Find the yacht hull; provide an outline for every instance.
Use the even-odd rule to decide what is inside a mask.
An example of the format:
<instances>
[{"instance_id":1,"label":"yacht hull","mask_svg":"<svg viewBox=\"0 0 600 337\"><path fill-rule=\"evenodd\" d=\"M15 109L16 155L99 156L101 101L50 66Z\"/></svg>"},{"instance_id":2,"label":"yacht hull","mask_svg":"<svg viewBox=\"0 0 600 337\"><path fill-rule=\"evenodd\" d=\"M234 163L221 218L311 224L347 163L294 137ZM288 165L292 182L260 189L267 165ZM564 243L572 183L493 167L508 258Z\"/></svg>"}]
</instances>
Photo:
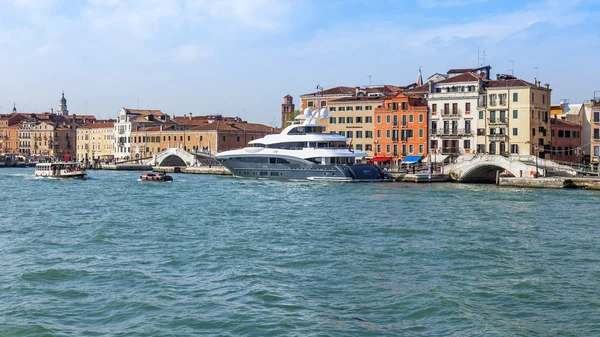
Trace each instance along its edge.
<instances>
[{"instance_id":1,"label":"yacht hull","mask_svg":"<svg viewBox=\"0 0 600 337\"><path fill-rule=\"evenodd\" d=\"M236 177L246 178L267 179L293 180L322 181L355 182L370 182L387 181L387 177L378 168L373 165L364 164L350 165L341 164L333 165L317 165L280 164L258 163L239 162L224 160L220 160L223 165Z\"/></svg>"}]
</instances>

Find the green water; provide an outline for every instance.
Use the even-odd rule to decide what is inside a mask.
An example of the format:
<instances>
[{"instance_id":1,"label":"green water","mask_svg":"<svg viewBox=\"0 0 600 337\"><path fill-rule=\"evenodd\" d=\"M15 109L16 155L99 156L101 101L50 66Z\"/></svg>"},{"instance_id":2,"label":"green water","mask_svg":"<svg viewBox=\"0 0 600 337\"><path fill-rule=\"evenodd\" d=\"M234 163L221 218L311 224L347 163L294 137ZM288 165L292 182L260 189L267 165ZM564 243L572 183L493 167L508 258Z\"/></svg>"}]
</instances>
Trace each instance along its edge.
<instances>
[{"instance_id":1,"label":"green water","mask_svg":"<svg viewBox=\"0 0 600 337\"><path fill-rule=\"evenodd\" d=\"M36 179L32 169L0 169L0 336L600 336L600 195L599 191L512 189L490 185L424 184L355 184L309 183L248 180L222 176L174 175L174 183L138 182L139 172L89 171L89 181Z\"/></svg>"}]
</instances>

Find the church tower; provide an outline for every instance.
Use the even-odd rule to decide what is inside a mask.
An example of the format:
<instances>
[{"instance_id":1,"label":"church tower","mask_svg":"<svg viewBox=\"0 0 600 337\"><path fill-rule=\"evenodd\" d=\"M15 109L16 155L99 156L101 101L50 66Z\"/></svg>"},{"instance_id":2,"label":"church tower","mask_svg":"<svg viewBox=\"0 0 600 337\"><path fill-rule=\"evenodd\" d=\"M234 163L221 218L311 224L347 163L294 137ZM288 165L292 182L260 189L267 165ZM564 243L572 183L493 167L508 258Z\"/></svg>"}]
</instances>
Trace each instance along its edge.
<instances>
[{"instance_id":1,"label":"church tower","mask_svg":"<svg viewBox=\"0 0 600 337\"><path fill-rule=\"evenodd\" d=\"M13 106L12 113L17 113L16 104L16 102L14 102Z\"/></svg>"},{"instance_id":2,"label":"church tower","mask_svg":"<svg viewBox=\"0 0 600 337\"><path fill-rule=\"evenodd\" d=\"M68 116L67 101L64 96L64 90L62 93L62 98L61 98L59 107L57 113L57 115L62 116Z\"/></svg>"},{"instance_id":3,"label":"church tower","mask_svg":"<svg viewBox=\"0 0 600 337\"><path fill-rule=\"evenodd\" d=\"M294 117L294 110L295 106L293 103L293 98L292 96L288 94L288 95L284 96L284 101L282 105L282 112L281 110L282 122L281 127L283 128L287 127L289 122L293 121Z\"/></svg>"}]
</instances>

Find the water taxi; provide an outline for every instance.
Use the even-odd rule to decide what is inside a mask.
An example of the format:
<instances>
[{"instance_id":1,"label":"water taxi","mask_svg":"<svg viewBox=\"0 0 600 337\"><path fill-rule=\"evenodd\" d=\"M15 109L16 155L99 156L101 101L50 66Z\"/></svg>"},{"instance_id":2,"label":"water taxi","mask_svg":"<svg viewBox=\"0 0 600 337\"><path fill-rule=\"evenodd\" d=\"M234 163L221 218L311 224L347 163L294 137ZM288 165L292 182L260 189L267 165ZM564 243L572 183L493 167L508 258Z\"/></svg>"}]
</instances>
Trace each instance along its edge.
<instances>
[{"instance_id":1,"label":"water taxi","mask_svg":"<svg viewBox=\"0 0 600 337\"><path fill-rule=\"evenodd\" d=\"M167 175L165 171L161 174L157 174L149 173L143 174L140 176L140 180L143 181L164 182L173 181L173 180L172 176Z\"/></svg>"},{"instance_id":2,"label":"water taxi","mask_svg":"<svg viewBox=\"0 0 600 337\"><path fill-rule=\"evenodd\" d=\"M85 171L78 168L77 163L73 162L51 162L49 163L40 163L36 164L35 169L35 176L40 177L65 178L85 178L87 174Z\"/></svg>"}]
</instances>

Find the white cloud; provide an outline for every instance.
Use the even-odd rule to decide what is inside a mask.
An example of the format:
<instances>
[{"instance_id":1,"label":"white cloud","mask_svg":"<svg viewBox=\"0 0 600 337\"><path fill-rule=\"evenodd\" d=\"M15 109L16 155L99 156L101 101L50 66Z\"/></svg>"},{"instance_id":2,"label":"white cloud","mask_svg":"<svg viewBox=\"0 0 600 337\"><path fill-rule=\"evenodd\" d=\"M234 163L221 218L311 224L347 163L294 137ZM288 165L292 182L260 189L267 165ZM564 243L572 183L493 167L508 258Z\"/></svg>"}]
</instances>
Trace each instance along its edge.
<instances>
[{"instance_id":1,"label":"white cloud","mask_svg":"<svg viewBox=\"0 0 600 337\"><path fill-rule=\"evenodd\" d=\"M209 58L213 56L215 52L214 48L207 46L203 46L192 44L187 44L178 47L175 51L174 56L174 60L178 62L186 63L195 61L199 59L204 59Z\"/></svg>"}]
</instances>

